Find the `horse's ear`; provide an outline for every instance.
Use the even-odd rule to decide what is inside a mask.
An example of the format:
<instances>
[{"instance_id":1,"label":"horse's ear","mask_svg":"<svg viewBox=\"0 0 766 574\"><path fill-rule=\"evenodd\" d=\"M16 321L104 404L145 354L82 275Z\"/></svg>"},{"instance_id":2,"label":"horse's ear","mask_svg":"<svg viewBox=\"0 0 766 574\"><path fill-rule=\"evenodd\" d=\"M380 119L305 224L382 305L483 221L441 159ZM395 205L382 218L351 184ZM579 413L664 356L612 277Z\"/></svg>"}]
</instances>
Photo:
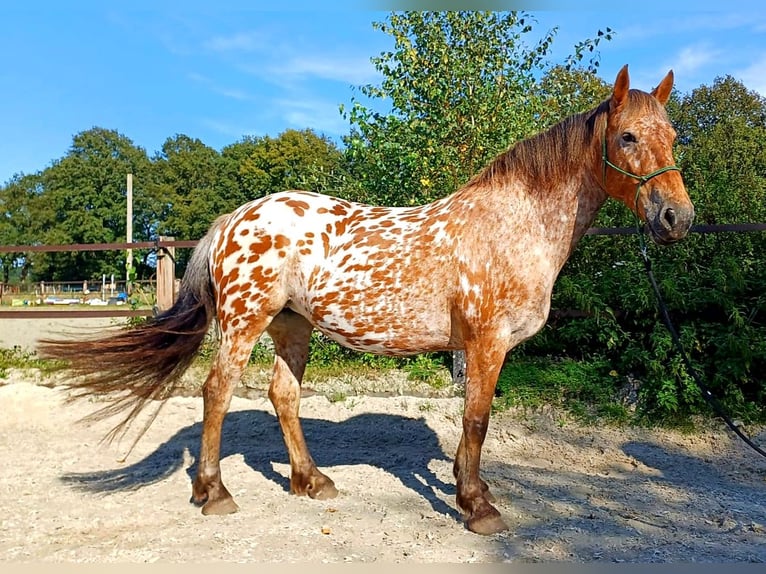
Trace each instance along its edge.
<instances>
[{"instance_id":1,"label":"horse's ear","mask_svg":"<svg viewBox=\"0 0 766 574\"><path fill-rule=\"evenodd\" d=\"M628 71L628 65L624 65L619 72L614 83L613 91L610 102L610 106L611 110L615 110L621 107L627 100L630 85L630 81Z\"/></svg>"},{"instance_id":2,"label":"horse's ear","mask_svg":"<svg viewBox=\"0 0 766 574\"><path fill-rule=\"evenodd\" d=\"M670 70L664 79L660 83L651 93L663 106L666 104L670 97L674 81L674 75L672 70Z\"/></svg>"}]
</instances>

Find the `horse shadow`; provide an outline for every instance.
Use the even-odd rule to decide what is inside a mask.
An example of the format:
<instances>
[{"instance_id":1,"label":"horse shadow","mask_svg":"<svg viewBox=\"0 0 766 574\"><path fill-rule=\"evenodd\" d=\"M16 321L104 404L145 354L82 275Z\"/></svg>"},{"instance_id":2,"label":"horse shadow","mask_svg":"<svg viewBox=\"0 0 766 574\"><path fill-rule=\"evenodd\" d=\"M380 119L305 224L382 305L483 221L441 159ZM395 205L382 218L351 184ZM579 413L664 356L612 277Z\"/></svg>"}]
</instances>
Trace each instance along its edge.
<instances>
[{"instance_id":1,"label":"horse shadow","mask_svg":"<svg viewBox=\"0 0 766 574\"><path fill-rule=\"evenodd\" d=\"M424 498L435 511L459 519L459 513L435 494L437 489L447 496L455 495L455 486L441 481L428 466L431 461L453 461L444 452L435 433L423 419L387 414L361 414L339 422L301 417L302 427L313 457L321 469L336 466L369 465L395 475L402 484ZM195 462L185 470L192 481L196 473L202 424L198 422L181 429L147 456L124 468L91 472L62 474L60 480L76 489L93 493L104 493L135 490L167 478L184 465L185 452L191 454ZM289 492L289 478L274 470L274 463L290 464L276 416L261 410L242 410L228 413L223 424L220 459L239 454L250 468Z\"/></svg>"},{"instance_id":2,"label":"horse shadow","mask_svg":"<svg viewBox=\"0 0 766 574\"><path fill-rule=\"evenodd\" d=\"M623 445L623 452L648 466L661 472L661 476L653 478L657 482L663 482L700 495L715 492L720 504L735 507L742 506L745 514L752 514L752 518L759 522L766 521L766 508L763 504L766 487L760 479L753 483L753 476L760 477L766 468L761 459L755 458L748 461L747 468L741 468L742 462L734 463L710 460L691 454L684 453L681 449L672 449L649 442L639 441L630 441Z\"/></svg>"}]
</instances>

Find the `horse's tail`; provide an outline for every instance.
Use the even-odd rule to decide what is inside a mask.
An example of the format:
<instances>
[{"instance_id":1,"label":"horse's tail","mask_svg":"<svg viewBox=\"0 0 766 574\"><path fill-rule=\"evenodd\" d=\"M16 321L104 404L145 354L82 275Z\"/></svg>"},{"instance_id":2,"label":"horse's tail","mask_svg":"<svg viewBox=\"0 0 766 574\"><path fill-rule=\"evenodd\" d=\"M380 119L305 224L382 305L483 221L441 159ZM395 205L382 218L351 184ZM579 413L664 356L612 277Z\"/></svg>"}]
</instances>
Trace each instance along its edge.
<instances>
[{"instance_id":1,"label":"horse's tail","mask_svg":"<svg viewBox=\"0 0 766 574\"><path fill-rule=\"evenodd\" d=\"M62 340L44 339L39 341L38 348L41 357L64 361L61 366L75 377L63 385L71 391L69 401L86 396L117 393L107 405L87 416L84 420L98 420L129 409L127 417L107 434L106 441L123 434L150 400L165 401L180 382L182 375L189 367L205 339L216 311L209 266L209 256L215 233L227 216L220 216L195 248L181 283L178 298L172 307L143 323L104 337L86 340ZM158 409L144 426L137 439L143 434L157 415Z\"/></svg>"}]
</instances>

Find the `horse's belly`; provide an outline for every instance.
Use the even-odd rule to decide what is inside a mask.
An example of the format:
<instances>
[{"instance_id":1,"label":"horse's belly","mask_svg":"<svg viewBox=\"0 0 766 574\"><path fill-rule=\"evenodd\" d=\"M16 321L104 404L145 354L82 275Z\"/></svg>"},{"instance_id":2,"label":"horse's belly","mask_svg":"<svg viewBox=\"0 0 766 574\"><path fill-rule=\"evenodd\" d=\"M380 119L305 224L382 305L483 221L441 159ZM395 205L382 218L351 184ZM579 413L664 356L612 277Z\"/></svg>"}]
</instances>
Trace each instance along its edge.
<instances>
[{"instance_id":1,"label":"horse's belly","mask_svg":"<svg viewBox=\"0 0 766 574\"><path fill-rule=\"evenodd\" d=\"M441 312L437 305L432 305L425 301L418 302L385 300L369 301L361 298L316 305L309 308L291 305L293 309L306 317L322 333L342 345L359 351L393 355L412 354L449 348L451 336L450 314Z\"/></svg>"}]
</instances>

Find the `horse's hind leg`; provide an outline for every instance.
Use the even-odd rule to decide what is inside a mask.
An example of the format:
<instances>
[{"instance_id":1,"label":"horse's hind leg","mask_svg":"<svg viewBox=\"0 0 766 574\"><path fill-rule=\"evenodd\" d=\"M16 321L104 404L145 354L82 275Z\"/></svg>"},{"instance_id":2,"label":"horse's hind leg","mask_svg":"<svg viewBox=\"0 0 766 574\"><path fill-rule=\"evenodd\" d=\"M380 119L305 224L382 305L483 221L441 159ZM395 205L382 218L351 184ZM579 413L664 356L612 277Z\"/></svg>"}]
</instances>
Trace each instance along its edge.
<instances>
[{"instance_id":1,"label":"horse's hind leg","mask_svg":"<svg viewBox=\"0 0 766 574\"><path fill-rule=\"evenodd\" d=\"M262 334L267 318L262 326L255 325L246 331L227 331L222 333L220 347L203 388L204 413L200 452L196 477L193 483L192 502L202 506L202 514L227 514L235 512L239 509L221 480L220 465L220 451L222 426L225 415L229 408L233 391L247 363L256 340Z\"/></svg>"},{"instance_id":2,"label":"horse's hind leg","mask_svg":"<svg viewBox=\"0 0 766 574\"><path fill-rule=\"evenodd\" d=\"M269 397L274 407L282 430L284 441L288 451L291 466L290 487L291 493L318 499L334 498L338 493L332 480L318 470L308 450L299 419L300 386L308 356L310 336L313 328L305 318L290 311L283 311L274 319L267 331L274 341L275 351L275 364L269 391Z\"/></svg>"}]
</instances>

